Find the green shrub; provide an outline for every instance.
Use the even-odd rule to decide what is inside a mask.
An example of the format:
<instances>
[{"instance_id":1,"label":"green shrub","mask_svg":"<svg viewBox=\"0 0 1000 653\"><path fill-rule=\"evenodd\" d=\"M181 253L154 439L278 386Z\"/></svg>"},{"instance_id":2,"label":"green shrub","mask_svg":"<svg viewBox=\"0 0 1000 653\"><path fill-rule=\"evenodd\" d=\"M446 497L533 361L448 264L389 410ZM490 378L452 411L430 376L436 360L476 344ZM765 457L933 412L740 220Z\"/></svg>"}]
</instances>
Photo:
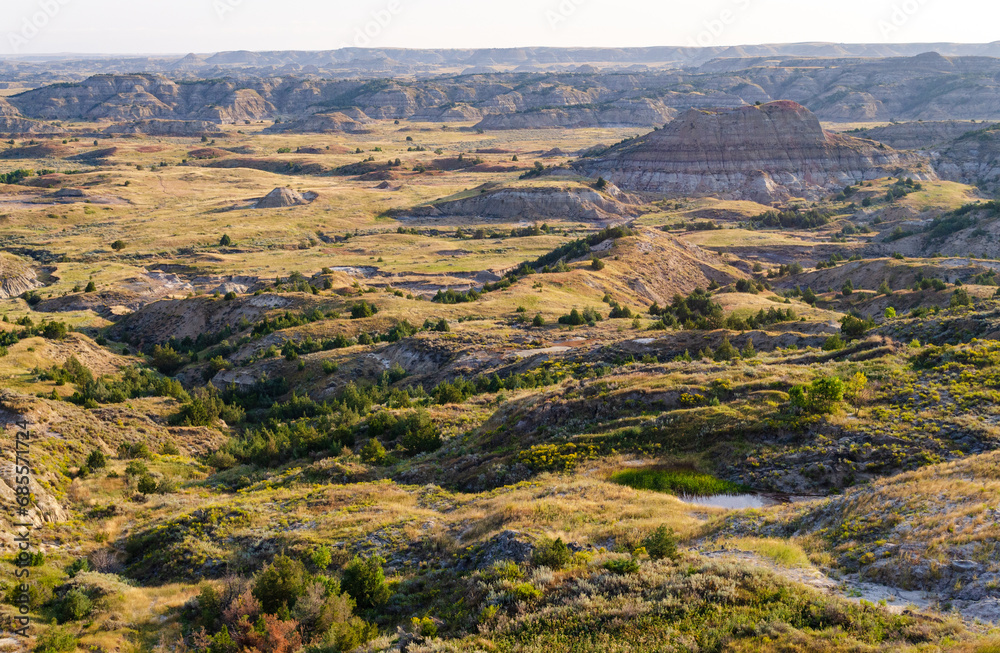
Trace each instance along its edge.
<instances>
[{"instance_id":1,"label":"green shrub","mask_svg":"<svg viewBox=\"0 0 1000 653\"><path fill-rule=\"evenodd\" d=\"M532 563L537 566L543 566L555 570L559 570L564 568L569 565L572 559L572 553L568 547L561 538L553 540L545 538L539 541L536 546L532 556Z\"/></svg>"},{"instance_id":2,"label":"green shrub","mask_svg":"<svg viewBox=\"0 0 1000 653\"><path fill-rule=\"evenodd\" d=\"M215 451L205 460L208 465L220 471L230 469L236 466L237 462L238 462L234 456L228 452L224 451Z\"/></svg>"},{"instance_id":3,"label":"green shrub","mask_svg":"<svg viewBox=\"0 0 1000 653\"><path fill-rule=\"evenodd\" d=\"M378 312L378 308L366 301L361 301L354 304L351 308L351 319L361 319L371 317Z\"/></svg>"},{"instance_id":4,"label":"green shrub","mask_svg":"<svg viewBox=\"0 0 1000 653\"><path fill-rule=\"evenodd\" d=\"M632 558L615 558L604 563L604 568L618 575L624 575L638 572L640 568L639 562Z\"/></svg>"},{"instance_id":5,"label":"green shrub","mask_svg":"<svg viewBox=\"0 0 1000 653\"><path fill-rule=\"evenodd\" d=\"M864 335L864 333L876 325L870 320L859 318L852 315L848 315L841 319L841 330L843 334L850 338L858 338Z\"/></svg>"},{"instance_id":6,"label":"green shrub","mask_svg":"<svg viewBox=\"0 0 1000 653\"><path fill-rule=\"evenodd\" d=\"M312 552L310 559L312 563L317 569L326 570L332 562L332 553L328 546L321 546Z\"/></svg>"},{"instance_id":7,"label":"green shrub","mask_svg":"<svg viewBox=\"0 0 1000 653\"><path fill-rule=\"evenodd\" d=\"M91 571L91 566L88 558L84 557L75 560L69 565L67 566L66 571L67 575L72 578L81 572L87 572Z\"/></svg>"},{"instance_id":8,"label":"green shrub","mask_svg":"<svg viewBox=\"0 0 1000 653\"><path fill-rule=\"evenodd\" d=\"M528 603L536 601L542 597L542 592L529 582L524 582L516 584L511 592L511 596L518 602L524 602Z\"/></svg>"},{"instance_id":9,"label":"green shrub","mask_svg":"<svg viewBox=\"0 0 1000 653\"><path fill-rule=\"evenodd\" d=\"M139 479L137 485L137 489L139 493L146 495L155 493L157 489L157 484L154 478L149 474L143 474Z\"/></svg>"},{"instance_id":10,"label":"green shrub","mask_svg":"<svg viewBox=\"0 0 1000 653\"><path fill-rule=\"evenodd\" d=\"M57 626L50 626L37 637L34 651L37 653L71 653L77 649L77 639L67 630Z\"/></svg>"},{"instance_id":11,"label":"green shrub","mask_svg":"<svg viewBox=\"0 0 1000 653\"><path fill-rule=\"evenodd\" d=\"M740 357L740 353L731 343L727 337L724 337L722 344L714 351L714 360L717 362L731 361Z\"/></svg>"},{"instance_id":12,"label":"green shrub","mask_svg":"<svg viewBox=\"0 0 1000 653\"><path fill-rule=\"evenodd\" d=\"M71 589L59 602L57 609L59 616L59 622L64 623L70 621L77 621L89 615L93 607L91 599L82 591L78 589Z\"/></svg>"},{"instance_id":13,"label":"green shrub","mask_svg":"<svg viewBox=\"0 0 1000 653\"><path fill-rule=\"evenodd\" d=\"M846 345L842 338L837 334L826 339L822 347L823 351L838 351L844 349Z\"/></svg>"},{"instance_id":14,"label":"green shrub","mask_svg":"<svg viewBox=\"0 0 1000 653\"><path fill-rule=\"evenodd\" d=\"M963 288L959 288L953 293L950 303L950 307L954 308L966 306L970 306L973 304L973 300L967 291Z\"/></svg>"},{"instance_id":15,"label":"green shrub","mask_svg":"<svg viewBox=\"0 0 1000 653\"><path fill-rule=\"evenodd\" d=\"M384 465L389 456L385 448L379 440L372 438L365 443L360 452L360 458L365 464L374 465Z\"/></svg>"},{"instance_id":16,"label":"green shrub","mask_svg":"<svg viewBox=\"0 0 1000 653\"><path fill-rule=\"evenodd\" d=\"M845 385L841 379L836 377L819 377L807 386L801 385L792 387L789 393L792 407L811 413L829 413L834 412L839 404L843 401L845 393Z\"/></svg>"},{"instance_id":17,"label":"green shrub","mask_svg":"<svg viewBox=\"0 0 1000 653\"><path fill-rule=\"evenodd\" d=\"M102 451L95 449L88 456L86 463L86 467L93 471L106 467L107 463L106 457Z\"/></svg>"},{"instance_id":18,"label":"green shrub","mask_svg":"<svg viewBox=\"0 0 1000 653\"><path fill-rule=\"evenodd\" d=\"M677 540L673 530L665 526L661 526L645 537L642 544L651 558L655 560L668 559L675 561L681 557L677 547Z\"/></svg>"},{"instance_id":19,"label":"green shrub","mask_svg":"<svg viewBox=\"0 0 1000 653\"><path fill-rule=\"evenodd\" d=\"M252 591L254 596L260 603L264 613L275 614L282 607L293 608L299 597L305 592L307 576L304 564L285 555L280 555L256 577Z\"/></svg>"},{"instance_id":20,"label":"green shrub","mask_svg":"<svg viewBox=\"0 0 1000 653\"><path fill-rule=\"evenodd\" d=\"M119 458L125 460L134 460L138 459L147 460L152 460L154 456L152 452L146 443L134 442L124 442L119 445L117 453Z\"/></svg>"},{"instance_id":21,"label":"green shrub","mask_svg":"<svg viewBox=\"0 0 1000 653\"><path fill-rule=\"evenodd\" d=\"M42 326L42 336L47 339L54 340L63 340L66 336L68 332L68 327L65 323L60 321L61 322L45 322Z\"/></svg>"},{"instance_id":22,"label":"green shrub","mask_svg":"<svg viewBox=\"0 0 1000 653\"><path fill-rule=\"evenodd\" d=\"M437 626L433 620L428 617L418 618L414 616L411 620L411 631L416 635L423 638L433 638L437 636L438 630Z\"/></svg>"},{"instance_id":23,"label":"green shrub","mask_svg":"<svg viewBox=\"0 0 1000 653\"><path fill-rule=\"evenodd\" d=\"M371 609L379 607L388 601L390 592L385 580L384 572L382 567L383 559L379 557L364 558L356 556L345 568L341 582L342 590L352 597L361 609Z\"/></svg>"},{"instance_id":24,"label":"green shrub","mask_svg":"<svg viewBox=\"0 0 1000 653\"><path fill-rule=\"evenodd\" d=\"M443 444L442 438L427 412L421 409L409 413L400 419L393 430L402 435L401 444L409 451L415 454L433 452L440 448Z\"/></svg>"},{"instance_id":25,"label":"green shrub","mask_svg":"<svg viewBox=\"0 0 1000 653\"><path fill-rule=\"evenodd\" d=\"M161 373L167 376L173 376L186 362L183 356L169 345L165 346L155 345L151 357L151 365Z\"/></svg>"}]
</instances>

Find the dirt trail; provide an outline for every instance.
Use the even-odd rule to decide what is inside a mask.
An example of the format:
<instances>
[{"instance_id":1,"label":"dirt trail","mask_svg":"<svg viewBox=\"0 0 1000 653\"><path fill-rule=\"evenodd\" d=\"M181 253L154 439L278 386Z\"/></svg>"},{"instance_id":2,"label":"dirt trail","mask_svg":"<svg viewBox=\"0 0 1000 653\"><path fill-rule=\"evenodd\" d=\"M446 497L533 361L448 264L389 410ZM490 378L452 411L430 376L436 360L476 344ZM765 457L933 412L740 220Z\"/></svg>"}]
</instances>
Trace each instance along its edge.
<instances>
[{"instance_id":1,"label":"dirt trail","mask_svg":"<svg viewBox=\"0 0 1000 653\"><path fill-rule=\"evenodd\" d=\"M917 591L907 591L879 584L864 582L852 577L848 577L838 581L831 578L815 567L787 567L781 566L754 552L731 549L727 550L714 550L696 549L697 553L708 558L738 561L752 566L763 567L786 579L809 586L822 592L831 594L856 602L865 601L876 604L882 604L893 613L902 613L908 610L941 610L940 601L933 594ZM964 618L1000 622L1000 613L995 613L991 610L984 610L974 602L954 606Z\"/></svg>"}]
</instances>

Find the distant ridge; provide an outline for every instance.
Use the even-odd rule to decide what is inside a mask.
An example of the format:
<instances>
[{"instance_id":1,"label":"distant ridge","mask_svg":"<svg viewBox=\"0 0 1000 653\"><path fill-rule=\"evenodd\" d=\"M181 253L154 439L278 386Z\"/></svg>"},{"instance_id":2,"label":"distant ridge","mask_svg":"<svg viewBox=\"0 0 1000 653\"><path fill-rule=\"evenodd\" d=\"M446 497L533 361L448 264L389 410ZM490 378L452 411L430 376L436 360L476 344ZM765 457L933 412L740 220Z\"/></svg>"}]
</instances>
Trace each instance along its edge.
<instances>
[{"instance_id":1,"label":"distant ridge","mask_svg":"<svg viewBox=\"0 0 1000 653\"><path fill-rule=\"evenodd\" d=\"M990 43L972 44L942 42L936 43L885 44L873 43L851 44L819 42L725 46L698 48L671 46L606 48L566 48L544 47L473 49L348 48L318 51L254 51L246 50L204 53L141 55L85 54L0 55L0 80L11 67L23 73L34 72L53 75L137 72L170 73L181 70L204 76L238 70L246 74L300 73L304 67L317 74L382 75L423 75L486 66L502 70L566 70L585 65L599 65L624 68L631 66L682 67L702 65L715 59L767 57L869 58L908 57L927 52L936 52L945 56L973 56L1000 57L1000 41Z\"/></svg>"}]
</instances>

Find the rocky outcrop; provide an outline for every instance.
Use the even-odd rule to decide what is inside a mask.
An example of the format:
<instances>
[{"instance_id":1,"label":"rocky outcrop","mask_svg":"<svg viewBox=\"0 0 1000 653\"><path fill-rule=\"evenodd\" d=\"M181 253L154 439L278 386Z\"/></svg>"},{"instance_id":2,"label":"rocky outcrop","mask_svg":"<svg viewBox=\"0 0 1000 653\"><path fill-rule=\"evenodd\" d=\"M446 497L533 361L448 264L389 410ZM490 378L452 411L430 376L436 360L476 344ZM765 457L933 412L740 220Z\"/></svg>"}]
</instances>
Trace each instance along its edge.
<instances>
[{"instance_id":1,"label":"rocky outcrop","mask_svg":"<svg viewBox=\"0 0 1000 653\"><path fill-rule=\"evenodd\" d=\"M924 121L918 122L895 123L885 126L851 132L852 135L877 141L896 149L918 150L946 144L959 138L967 133L983 129L983 125L964 121Z\"/></svg>"},{"instance_id":2,"label":"rocky outcrop","mask_svg":"<svg viewBox=\"0 0 1000 653\"><path fill-rule=\"evenodd\" d=\"M566 128L617 128L640 127L647 128L664 124L676 116L677 112L660 101L646 99L622 100L605 105L595 106L586 105L525 111L514 113L487 115L476 127L482 129L502 130L507 129Z\"/></svg>"},{"instance_id":3,"label":"rocky outcrop","mask_svg":"<svg viewBox=\"0 0 1000 653\"><path fill-rule=\"evenodd\" d=\"M4 98L0 97L0 117L6 118L13 117L20 117L20 112Z\"/></svg>"},{"instance_id":4,"label":"rocky outcrop","mask_svg":"<svg viewBox=\"0 0 1000 653\"><path fill-rule=\"evenodd\" d=\"M884 145L824 131L815 115L797 103L780 101L762 105L731 110L709 111L692 109L660 130L616 146L600 157L580 161L576 167L590 177L602 176L625 190L680 196L716 196L752 200L767 203L798 197L813 199L851 183L903 173L918 179L932 178L933 174L916 155L901 153Z\"/></svg>"},{"instance_id":5,"label":"rocky outcrop","mask_svg":"<svg viewBox=\"0 0 1000 653\"><path fill-rule=\"evenodd\" d=\"M418 112L409 118L415 121L438 122L464 122L477 121L483 118L483 111L467 104L452 104L441 107L431 107Z\"/></svg>"},{"instance_id":6,"label":"rocky outcrop","mask_svg":"<svg viewBox=\"0 0 1000 653\"><path fill-rule=\"evenodd\" d=\"M180 339L186 337L195 338L204 333L215 333L230 325L237 324L244 318L250 322L256 322L275 310L307 309L312 306L300 305L300 300L279 295L265 295L240 297L235 300L227 302L214 301L212 297L197 297L188 299L164 300L145 305L110 327L109 335L117 339L127 340L135 345L145 347L164 342L173 337Z\"/></svg>"},{"instance_id":7,"label":"rocky outcrop","mask_svg":"<svg viewBox=\"0 0 1000 653\"><path fill-rule=\"evenodd\" d=\"M42 283L39 279L36 270L30 265L21 259L13 255L5 253L0 253L0 299L6 299L19 296L28 291L41 287Z\"/></svg>"},{"instance_id":8,"label":"rocky outcrop","mask_svg":"<svg viewBox=\"0 0 1000 653\"><path fill-rule=\"evenodd\" d=\"M114 124L104 129L103 133L109 135L138 135L161 136L194 137L217 132L216 125L212 122L201 120L177 120L151 119Z\"/></svg>"},{"instance_id":9,"label":"rocky outcrop","mask_svg":"<svg viewBox=\"0 0 1000 653\"><path fill-rule=\"evenodd\" d=\"M363 133L367 131L367 126L374 121L358 109L346 109L341 111L317 113L303 119L294 121L277 123L265 129L265 133L280 133L284 132L307 133L335 133L339 132L354 133Z\"/></svg>"},{"instance_id":10,"label":"rocky outcrop","mask_svg":"<svg viewBox=\"0 0 1000 653\"><path fill-rule=\"evenodd\" d=\"M63 84L36 89L12 97L8 101L25 116L45 120L81 120L125 122L167 118L200 119L220 123L259 120L274 114L276 108L255 88L248 88L231 79L210 81L181 85L161 75L142 74L138 75L97 75L77 84Z\"/></svg>"},{"instance_id":11,"label":"rocky outcrop","mask_svg":"<svg viewBox=\"0 0 1000 653\"><path fill-rule=\"evenodd\" d=\"M609 184L602 192L585 185L567 184L563 186L518 186L485 191L475 196L419 207L406 213L407 216L420 218L469 217L503 220L563 220L605 223L617 222L636 217L643 212L636 199Z\"/></svg>"},{"instance_id":12,"label":"rocky outcrop","mask_svg":"<svg viewBox=\"0 0 1000 653\"><path fill-rule=\"evenodd\" d=\"M254 208L261 209L270 209L283 208L309 204L319 196L315 193L311 192L301 193L289 188L276 188L266 196L255 203Z\"/></svg>"},{"instance_id":13,"label":"rocky outcrop","mask_svg":"<svg viewBox=\"0 0 1000 653\"><path fill-rule=\"evenodd\" d=\"M1000 191L1000 128L993 126L978 131L968 132L950 143L932 150L931 155L934 167L939 176L944 179L972 185L977 185L990 192Z\"/></svg>"},{"instance_id":14,"label":"rocky outcrop","mask_svg":"<svg viewBox=\"0 0 1000 653\"><path fill-rule=\"evenodd\" d=\"M29 504L25 513L15 512L13 507L18 505L17 480L16 468L13 462L4 461L0 466L0 499L5 507L0 515L0 521L7 521L4 536L0 536L0 540L12 540L11 523L29 523L36 528L44 525L66 521L70 516L69 510L58 501L47 489L37 482L34 476L30 476L28 486L31 492L32 500ZM23 526L18 532L23 532Z\"/></svg>"}]
</instances>

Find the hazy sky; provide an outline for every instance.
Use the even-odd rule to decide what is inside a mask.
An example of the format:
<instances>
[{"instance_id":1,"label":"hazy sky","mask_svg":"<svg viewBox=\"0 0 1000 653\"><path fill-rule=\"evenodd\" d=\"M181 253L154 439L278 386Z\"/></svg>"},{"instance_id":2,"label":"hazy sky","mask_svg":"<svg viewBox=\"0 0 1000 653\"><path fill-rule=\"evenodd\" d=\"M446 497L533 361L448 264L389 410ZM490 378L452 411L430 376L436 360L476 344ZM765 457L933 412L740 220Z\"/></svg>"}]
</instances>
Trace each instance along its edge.
<instances>
[{"instance_id":1,"label":"hazy sky","mask_svg":"<svg viewBox=\"0 0 1000 653\"><path fill-rule=\"evenodd\" d=\"M395 0L5 0L0 26L0 53L200 53L242 49L263 50L286 49L319 50L348 46L440 48L452 47L722 45L814 41L861 42L1000 41L1000 3L990 0Z\"/></svg>"}]
</instances>

